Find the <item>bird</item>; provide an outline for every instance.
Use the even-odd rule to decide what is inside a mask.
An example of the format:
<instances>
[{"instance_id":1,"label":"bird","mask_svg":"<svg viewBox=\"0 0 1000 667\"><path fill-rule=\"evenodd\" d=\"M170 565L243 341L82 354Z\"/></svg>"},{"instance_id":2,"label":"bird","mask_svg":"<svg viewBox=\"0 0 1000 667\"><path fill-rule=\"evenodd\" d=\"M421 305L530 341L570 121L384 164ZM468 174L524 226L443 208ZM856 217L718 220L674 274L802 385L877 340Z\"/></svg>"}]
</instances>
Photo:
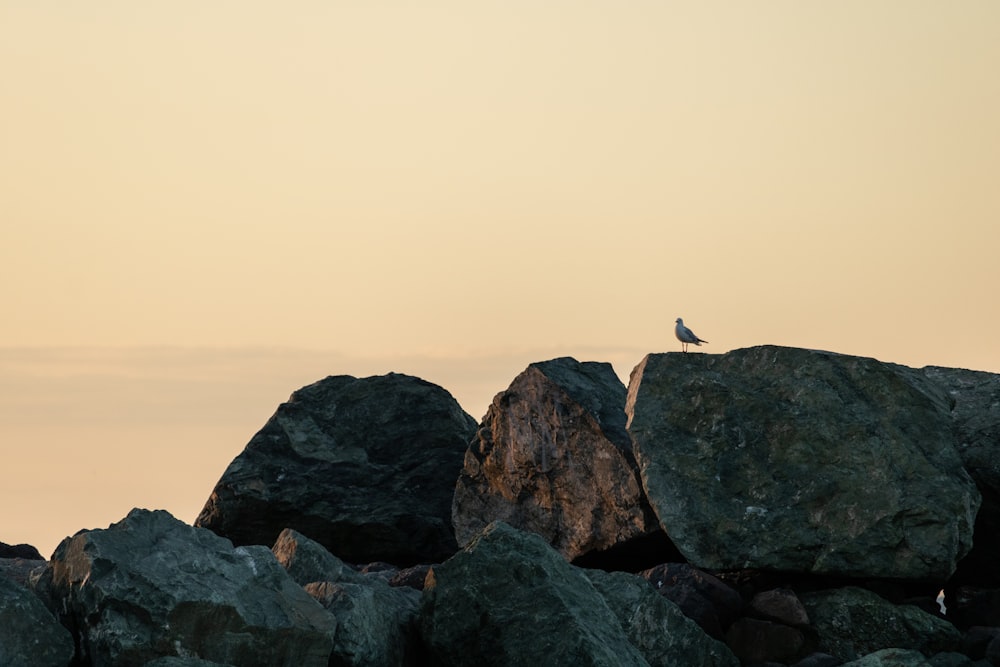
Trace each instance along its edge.
<instances>
[{"instance_id":1,"label":"bird","mask_svg":"<svg viewBox=\"0 0 1000 667\"><path fill-rule=\"evenodd\" d=\"M685 326L682 318L678 317L676 320L675 334L677 338L682 344L682 351L687 353L687 346L692 343L699 347L701 343L708 343L708 341L701 339Z\"/></svg>"}]
</instances>

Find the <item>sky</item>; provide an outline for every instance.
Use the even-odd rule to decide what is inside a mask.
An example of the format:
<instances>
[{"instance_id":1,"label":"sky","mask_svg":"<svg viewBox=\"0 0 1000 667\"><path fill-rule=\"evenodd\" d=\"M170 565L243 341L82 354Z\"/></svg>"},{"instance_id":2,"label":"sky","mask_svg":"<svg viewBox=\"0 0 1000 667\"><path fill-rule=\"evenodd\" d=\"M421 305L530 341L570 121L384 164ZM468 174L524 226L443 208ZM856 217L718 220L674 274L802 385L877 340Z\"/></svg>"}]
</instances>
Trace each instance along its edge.
<instances>
[{"instance_id":1,"label":"sky","mask_svg":"<svg viewBox=\"0 0 1000 667\"><path fill-rule=\"evenodd\" d=\"M405 372L442 385L476 418L528 363L563 356L610 362L623 380L646 353L680 350L672 329L677 316L709 343L697 352L715 354L762 343L824 349L913 366L936 365L1000 372L1000 186L1000 2L939 3L921 0L706 2L580 0L272 1L105 0L94 2L0 0L0 542L34 544L46 557L66 535L118 521L134 506L165 509L191 523L226 467L291 391L329 375Z\"/></svg>"}]
</instances>

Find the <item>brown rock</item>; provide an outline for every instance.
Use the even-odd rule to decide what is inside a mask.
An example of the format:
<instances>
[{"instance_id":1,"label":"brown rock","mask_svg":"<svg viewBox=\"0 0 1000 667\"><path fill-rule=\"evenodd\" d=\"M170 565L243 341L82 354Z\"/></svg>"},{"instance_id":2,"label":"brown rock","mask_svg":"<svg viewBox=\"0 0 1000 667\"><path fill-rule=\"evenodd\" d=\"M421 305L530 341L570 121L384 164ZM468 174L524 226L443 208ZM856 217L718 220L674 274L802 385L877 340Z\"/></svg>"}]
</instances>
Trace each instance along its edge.
<instances>
[{"instance_id":1,"label":"brown rock","mask_svg":"<svg viewBox=\"0 0 1000 667\"><path fill-rule=\"evenodd\" d=\"M457 541L463 545L493 520L501 520L514 527L538 534L569 560L660 531L640 484L628 434L625 429L625 389L609 364L562 358L531 365L494 399L465 457L464 466L456 488L452 512Z\"/></svg>"}]
</instances>

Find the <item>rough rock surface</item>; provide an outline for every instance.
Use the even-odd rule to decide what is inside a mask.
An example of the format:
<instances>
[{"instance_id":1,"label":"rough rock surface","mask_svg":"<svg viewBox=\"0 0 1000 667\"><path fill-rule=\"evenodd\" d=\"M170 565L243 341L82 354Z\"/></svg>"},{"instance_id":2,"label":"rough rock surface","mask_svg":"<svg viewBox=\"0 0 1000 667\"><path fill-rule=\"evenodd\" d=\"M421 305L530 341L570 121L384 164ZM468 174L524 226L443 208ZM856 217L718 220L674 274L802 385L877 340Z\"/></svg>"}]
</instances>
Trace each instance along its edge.
<instances>
[{"instance_id":1,"label":"rough rock surface","mask_svg":"<svg viewBox=\"0 0 1000 667\"><path fill-rule=\"evenodd\" d=\"M625 388L609 364L561 358L529 365L492 403L467 454L455 491L452 518L459 544L465 544L494 519L541 536L569 560L660 530L643 493L625 424Z\"/></svg>"},{"instance_id":2,"label":"rough rock surface","mask_svg":"<svg viewBox=\"0 0 1000 667\"><path fill-rule=\"evenodd\" d=\"M837 589L802 594L801 599L819 636L819 650L845 660L852 660L886 648L896 648L916 650L927 656L942 652L959 650L962 635L949 622L909 605L894 605L870 591L855 587Z\"/></svg>"},{"instance_id":3,"label":"rough rock surface","mask_svg":"<svg viewBox=\"0 0 1000 667\"><path fill-rule=\"evenodd\" d=\"M841 667L931 667L926 657L918 651L898 648L888 648L877 651L858 659L843 664Z\"/></svg>"},{"instance_id":4,"label":"rough rock surface","mask_svg":"<svg viewBox=\"0 0 1000 667\"><path fill-rule=\"evenodd\" d=\"M61 542L53 555L45 588L65 611L67 624L79 634L79 656L83 665L140 665L159 657L197 658L225 664L314 665L326 667L332 651L336 620L287 575L266 547L236 547L210 531L185 525L166 512L135 509L121 521L104 530L82 532Z\"/></svg>"},{"instance_id":5,"label":"rough rock surface","mask_svg":"<svg viewBox=\"0 0 1000 667\"><path fill-rule=\"evenodd\" d=\"M571 566L538 535L521 532L503 523L495 521L448 561L432 569L423 593L421 613L422 634L430 655L430 664L498 666L545 665L555 667L649 665L628 639L616 616L581 569Z\"/></svg>"},{"instance_id":6,"label":"rough rock surface","mask_svg":"<svg viewBox=\"0 0 1000 667\"><path fill-rule=\"evenodd\" d=\"M419 664L420 644L417 631L417 615L420 593L409 588L397 590L380 578L368 577L352 569L318 543L291 529L284 529L272 549L277 560L304 589L337 619L331 663L342 666L368 666L375 667Z\"/></svg>"},{"instance_id":7,"label":"rough rock surface","mask_svg":"<svg viewBox=\"0 0 1000 667\"><path fill-rule=\"evenodd\" d=\"M345 561L358 563L382 560L403 566L424 562L438 562L458 550L451 524L451 504L464 453L477 427L475 422L444 389L415 377L391 374L359 379L348 376L332 376L294 392L225 471L195 523L241 544L272 544L286 526L306 534Z\"/></svg>"},{"instance_id":8,"label":"rough rock surface","mask_svg":"<svg viewBox=\"0 0 1000 667\"><path fill-rule=\"evenodd\" d=\"M674 666L678 665L719 666L737 667L740 663L726 645L710 637L692 620L687 617L676 605L657 593L647 581L635 575L619 572L609 573L598 570L585 570L586 575L617 617L629 640L642 654L650 665Z\"/></svg>"},{"instance_id":9,"label":"rough rock surface","mask_svg":"<svg viewBox=\"0 0 1000 667\"><path fill-rule=\"evenodd\" d=\"M0 665L7 667L67 667L74 654L74 645L72 635L50 612L34 593L19 584L0 576Z\"/></svg>"},{"instance_id":10,"label":"rough rock surface","mask_svg":"<svg viewBox=\"0 0 1000 667\"><path fill-rule=\"evenodd\" d=\"M712 569L758 569L858 577L886 577L944 582L970 547L980 496L956 451L947 395L916 387L892 366L872 359L765 345L718 355L672 353L649 355L633 370L626 409L634 447L649 501L676 546L694 566Z\"/></svg>"},{"instance_id":11,"label":"rough rock surface","mask_svg":"<svg viewBox=\"0 0 1000 667\"><path fill-rule=\"evenodd\" d=\"M374 579L359 583L314 582L306 585L304 589L337 619L332 664L356 667L376 667L418 665L423 663L417 617L421 596L419 592L409 588L393 588L383 581Z\"/></svg>"}]
</instances>

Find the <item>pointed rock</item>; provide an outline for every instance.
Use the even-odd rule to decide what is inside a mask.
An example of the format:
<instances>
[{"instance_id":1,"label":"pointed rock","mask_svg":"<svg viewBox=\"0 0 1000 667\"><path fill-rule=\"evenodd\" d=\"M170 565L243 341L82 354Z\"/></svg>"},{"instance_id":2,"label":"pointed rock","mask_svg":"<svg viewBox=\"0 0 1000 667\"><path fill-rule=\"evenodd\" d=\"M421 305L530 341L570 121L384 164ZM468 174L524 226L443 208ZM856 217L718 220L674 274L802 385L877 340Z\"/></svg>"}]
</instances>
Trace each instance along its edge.
<instances>
[{"instance_id":1,"label":"pointed rock","mask_svg":"<svg viewBox=\"0 0 1000 667\"><path fill-rule=\"evenodd\" d=\"M562 358L533 364L515 378L508 389L496 396L467 454L455 491L452 516L458 542L464 545L491 521L500 520L514 527L540 535L569 561L591 552L604 550L660 530L640 484L625 424L625 388L609 364Z\"/></svg>"}]
</instances>

